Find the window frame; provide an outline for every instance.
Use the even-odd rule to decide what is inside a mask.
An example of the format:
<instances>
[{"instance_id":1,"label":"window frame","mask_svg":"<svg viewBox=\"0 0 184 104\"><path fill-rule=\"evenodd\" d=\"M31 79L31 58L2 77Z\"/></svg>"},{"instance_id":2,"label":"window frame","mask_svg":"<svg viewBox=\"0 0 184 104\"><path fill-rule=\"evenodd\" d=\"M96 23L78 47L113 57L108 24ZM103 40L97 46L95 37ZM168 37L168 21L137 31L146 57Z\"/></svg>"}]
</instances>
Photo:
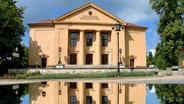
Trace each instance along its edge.
<instances>
[{"instance_id":1,"label":"window frame","mask_svg":"<svg viewBox=\"0 0 184 104\"><path fill-rule=\"evenodd\" d=\"M70 96L70 104L77 104L77 97L75 96Z\"/></svg>"},{"instance_id":2,"label":"window frame","mask_svg":"<svg viewBox=\"0 0 184 104\"><path fill-rule=\"evenodd\" d=\"M108 33L102 33L102 45L103 47L108 46Z\"/></svg>"},{"instance_id":3,"label":"window frame","mask_svg":"<svg viewBox=\"0 0 184 104\"><path fill-rule=\"evenodd\" d=\"M93 89L93 83L86 83L85 86L86 84L86 89Z\"/></svg>"},{"instance_id":4,"label":"window frame","mask_svg":"<svg viewBox=\"0 0 184 104\"><path fill-rule=\"evenodd\" d=\"M108 96L102 96L102 104L108 104Z\"/></svg>"},{"instance_id":5,"label":"window frame","mask_svg":"<svg viewBox=\"0 0 184 104\"><path fill-rule=\"evenodd\" d=\"M77 89L77 83L75 82L70 82L70 89Z\"/></svg>"},{"instance_id":6,"label":"window frame","mask_svg":"<svg viewBox=\"0 0 184 104\"><path fill-rule=\"evenodd\" d=\"M77 32L71 32L70 35L70 46L76 46L77 44Z\"/></svg>"},{"instance_id":7,"label":"window frame","mask_svg":"<svg viewBox=\"0 0 184 104\"><path fill-rule=\"evenodd\" d=\"M86 32L86 46L92 46L93 44L93 32Z\"/></svg>"},{"instance_id":8,"label":"window frame","mask_svg":"<svg viewBox=\"0 0 184 104\"><path fill-rule=\"evenodd\" d=\"M86 96L86 104L92 104L93 102L92 96Z\"/></svg>"},{"instance_id":9,"label":"window frame","mask_svg":"<svg viewBox=\"0 0 184 104\"><path fill-rule=\"evenodd\" d=\"M108 83L101 83L101 88L104 89L108 89L109 88Z\"/></svg>"}]
</instances>

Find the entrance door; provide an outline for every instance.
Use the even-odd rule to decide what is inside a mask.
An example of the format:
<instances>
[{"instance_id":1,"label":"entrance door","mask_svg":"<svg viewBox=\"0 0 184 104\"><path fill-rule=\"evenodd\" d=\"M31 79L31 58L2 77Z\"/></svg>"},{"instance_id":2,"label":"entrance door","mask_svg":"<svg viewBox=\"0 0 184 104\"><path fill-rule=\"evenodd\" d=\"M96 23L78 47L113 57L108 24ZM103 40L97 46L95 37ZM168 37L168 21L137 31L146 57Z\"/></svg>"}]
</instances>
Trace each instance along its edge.
<instances>
[{"instance_id":1,"label":"entrance door","mask_svg":"<svg viewBox=\"0 0 184 104\"><path fill-rule=\"evenodd\" d=\"M46 68L47 64L47 58L42 58L42 68Z\"/></svg>"},{"instance_id":2,"label":"entrance door","mask_svg":"<svg viewBox=\"0 0 184 104\"><path fill-rule=\"evenodd\" d=\"M130 59L130 67L133 68L134 68L134 59Z\"/></svg>"},{"instance_id":3,"label":"entrance door","mask_svg":"<svg viewBox=\"0 0 184 104\"><path fill-rule=\"evenodd\" d=\"M86 64L93 64L93 54L86 54Z\"/></svg>"},{"instance_id":4,"label":"entrance door","mask_svg":"<svg viewBox=\"0 0 184 104\"><path fill-rule=\"evenodd\" d=\"M77 64L77 54L70 54L70 64Z\"/></svg>"},{"instance_id":5,"label":"entrance door","mask_svg":"<svg viewBox=\"0 0 184 104\"><path fill-rule=\"evenodd\" d=\"M108 54L102 54L102 61L101 61L103 65L108 64Z\"/></svg>"}]
</instances>

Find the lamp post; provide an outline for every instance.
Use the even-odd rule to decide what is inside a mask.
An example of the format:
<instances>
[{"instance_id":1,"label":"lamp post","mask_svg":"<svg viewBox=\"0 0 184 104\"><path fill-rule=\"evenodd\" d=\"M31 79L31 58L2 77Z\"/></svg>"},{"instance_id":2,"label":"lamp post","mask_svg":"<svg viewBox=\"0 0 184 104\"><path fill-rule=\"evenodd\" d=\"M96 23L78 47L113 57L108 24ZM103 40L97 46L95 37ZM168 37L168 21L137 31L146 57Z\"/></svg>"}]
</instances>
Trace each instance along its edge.
<instances>
[{"instance_id":1,"label":"lamp post","mask_svg":"<svg viewBox=\"0 0 184 104\"><path fill-rule=\"evenodd\" d=\"M117 43L118 49L117 47L118 51L117 49L118 53L118 57L117 64L117 71L119 77L120 72L120 68L119 55L120 51L119 46L119 33L121 30L122 25L121 25L119 21L117 21L117 23L115 25L115 29L117 33ZM122 53L122 48L121 51ZM122 27L122 29L123 29L123 28Z\"/></svg>"},{"instance_id":2,"label":"lamp post","mask_svg":"<svg viewBox=\"0 0 184 104\"><path fill-rule=\"evenodd\" d=\"M120 64L122 64L121 53L122 53L122 49L120 48L119 47L120 59L119 65Z\"/></svg>"},{"instance_id":3,"label":"lamp post","mask_svg":"<svg viewBox=\"0 0 184 104\"><path fill-rule=\"evenodd\" d=\"M58 64L61 64L61 52L62 48L60 46L58 49L59 55L59 59Z\"/></svg>"}]
</instances>

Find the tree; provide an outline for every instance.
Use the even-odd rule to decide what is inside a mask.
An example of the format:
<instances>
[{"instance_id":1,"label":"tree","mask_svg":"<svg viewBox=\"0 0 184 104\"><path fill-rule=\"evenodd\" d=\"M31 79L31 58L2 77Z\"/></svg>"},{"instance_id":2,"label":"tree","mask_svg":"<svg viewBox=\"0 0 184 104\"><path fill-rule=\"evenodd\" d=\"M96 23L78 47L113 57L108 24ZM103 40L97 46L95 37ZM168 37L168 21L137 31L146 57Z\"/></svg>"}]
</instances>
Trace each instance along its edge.
<instances>
[{"instance_id":1,"label":"tree","mask_svg":"<svg viewBox=\"0 0 184 104\"><path fill-rule=\"evenodd\" d=\"M168 84L161 84L157 85L153 85L155 86L157 98L160 99L161 103L162 104L183 104L184 102L184 94L182 94L180 90L182 90L179 88L184 88L184 87L180 85Z\"/></svg>"},{"instance_id":2,"label":"tree","mask_svg":"<svg viewBox=\"0 0 184 104\"><path fill-rule=\"evenodd\" d=\"M9 67L10 68L19 68L26 67L28 64L28 47L27 47L23 44L22 44L18 46L19 57L12 57L12 59L7 61L6 63Z\"/></svg>"},{"instance_id":3,"label":"tree","mask_svg":"<svg viewBox=\"0 0 184 104\"><path fill-rule=\"evenodd\" d=\"M3 66L7 61L7 57L11 57L12 56L12 52L15 51L16 47L20 46L21 38L23 35L24 37L24 28L22 18L23 20L23 16L22 16L24 8L23 7L17 8L15 4L17 2L14 0L0 0L0 48L1 46L0 53L0 66ZM7 67L6 65L5 67Z\"/></svg>"},{"instance_id":4,"label":"tree","mask_svg":"<svg viewBox=\"0 0 184 104\"><path fill-rule=\"evenodd\" d=\"M156 13L160 16L160 20L158 26L157 33L159 34L161 41L157 46L155 58L154 58L156 66L158 67L158 65L160 69L166 69L166 67L170 67L174 65L178 65L178 58L179 54L178 52L178 48L184 47L184 7L184 0L150 0L151 6L152 4L152 9L156 11ZM165 66L161 66L160 64L161 63Z\"/></svg>"},{"instance_id":5,"label":"tree","mask_svg":"<svg viewBox=\"0 0 184 104\"><path fill-rule=\"evenodd\" d=\"M26 85L20 84L18 89L13 89L13 85L1 85L0 88L0 104L21 104L21 102L22 102L20 98L26 95L27 93L28 95L28 85Z\"/></svg>"},{"instance_id":6,"label":"tree","mask_svg":"<svg viewBox=\"0 0 184 104\"><path fill-rule=\"evenodd\" d=\"M152 52L149 52L148 56L147 57L147 66L154 64L153 63L153 56Z\"/></svg>"}]
</instances>

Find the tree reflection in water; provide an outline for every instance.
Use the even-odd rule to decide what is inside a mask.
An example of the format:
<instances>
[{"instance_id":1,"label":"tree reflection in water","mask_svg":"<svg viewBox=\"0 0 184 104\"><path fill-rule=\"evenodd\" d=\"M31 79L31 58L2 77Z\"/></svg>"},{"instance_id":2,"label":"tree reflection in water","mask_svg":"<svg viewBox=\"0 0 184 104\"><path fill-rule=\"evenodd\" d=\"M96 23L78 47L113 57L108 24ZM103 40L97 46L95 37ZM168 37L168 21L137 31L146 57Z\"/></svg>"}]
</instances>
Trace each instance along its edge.
<instances>
[{"instance_id":1,"label":"tree reflection in water","mask_svg":"<svg viewBox=\"0 0 184 104\"><path fill-rule=\"evenodd\" d=\"M20 100L21 97L26 95L27 93L28 95L28 85L24 85L22 84L17 86L19 87L17 88L13 88L13 85L4 85L0 86L0 104L19 104L23 101Z\"/></svg>"},{"instance_id":2,"label":"tree reflection in water","mask_svg":"<svg viewBox=\"0 0 184 104\"><path fill-rule=\"evenodd\" d=\"M157 98L160 99L161 103L162 104L184 104L184 87L183 85L169 84L156 84L158 85L153 85L155 86Z\"/></svg>"}]
</instances>

